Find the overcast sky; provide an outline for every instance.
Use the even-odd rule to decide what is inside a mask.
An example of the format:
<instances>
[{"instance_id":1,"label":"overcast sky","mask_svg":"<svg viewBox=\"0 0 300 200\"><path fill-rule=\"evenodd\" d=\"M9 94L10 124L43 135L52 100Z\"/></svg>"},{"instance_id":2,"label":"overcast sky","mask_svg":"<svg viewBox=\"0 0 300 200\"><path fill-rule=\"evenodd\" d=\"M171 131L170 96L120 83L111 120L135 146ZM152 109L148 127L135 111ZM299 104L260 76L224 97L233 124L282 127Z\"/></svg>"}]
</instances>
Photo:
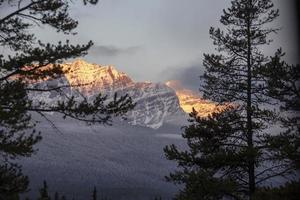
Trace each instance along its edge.
<instances>
[{"instance_id":1,"label":"overcast sky","mask_svg":"<svg viewBox=\"0 0 300 200\"><path fill-rule=\"evenodd\" d=\"M180 79L186 85L193 88L198 88L199 82L198 77L203 70L202 65L203 53L213 52L214 48L208 34L209 26L222 27L219 20L222 13L222 9L227 8L230 2L229 0L100 0L96 6L83 6L80 2L72 6L72 16L79 21L79 25L77 29L78 35L70 40L73 42L82 43L92 40L95 45L88 55L84 59L90 62L101 64L111 64L116 66L116 68L127 73L136 81L165 81L169 79ZM275 41L266 53L274 52L280 45L287 53L287 59L291 62L295 62L298 57L298 53L295 44L298 44L296 30L296 18L293 7L294 6L290 6L291 0L274 0L275 5L279 7L281 15L275 24L283 28L279 34L273 37ZM46 29L37 31L38 35L45 40L56 41L65 38Z\"/></svg>"}]
</instances>

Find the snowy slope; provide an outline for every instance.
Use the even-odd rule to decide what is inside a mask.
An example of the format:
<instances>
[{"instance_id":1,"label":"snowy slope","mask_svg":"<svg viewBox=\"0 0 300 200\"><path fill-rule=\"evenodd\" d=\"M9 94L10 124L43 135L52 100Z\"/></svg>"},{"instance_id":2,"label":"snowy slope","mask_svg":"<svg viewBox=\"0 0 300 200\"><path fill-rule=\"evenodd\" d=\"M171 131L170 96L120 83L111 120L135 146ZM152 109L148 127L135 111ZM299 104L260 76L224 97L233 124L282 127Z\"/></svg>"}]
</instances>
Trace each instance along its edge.
<instances>
[{"instance_id":1,"label":"snowy slope","mask_svg":"<svg viewBox=\"0 0 300 200\"><path fill-rule=\"evenodd\" d=\"M55 116L51 116L52 119L62 133L55 132L51 126L45 122L39 123L38 128L43 131L43 141L36 146L40 149L35 156L20 161L24 167L24 173L29 175L31 183L31 192L27 195L32 196L36 196L39 188L42 184L42 180L47 180L50 190L66 194L69 199L76 196L76 199L88 199L94 186L96 186L100 195L120 200L151 199L158 195L164 197L163 199L171 199L178 188L164 180L164 176L175 169L175 163L166 160L163 153L163 146L174 143L180 146L184 146L184 141L181 137L179 123L177 120L177 127L173 124L166 124L156 130L139 126L131 126L124 122L115 123L113 127L93 126L89 126L70 120L63 121Z\"/></svg>"},{"instance_id":2,"label":"snowy slope","mask_svg":"<svg viewBox=\"0 0 300 200\"><path fill-rule=\"evenodd\" d=\"M185 114L180 107L178 99L174 90L161 83L157 83L141 82L142 83L137 83L125 89L117 91L120 94L127 94L133 98L133 100L136 104L136 106L132 112L131 110L128 114L129 123L133 125L139 125L156 129L160 127L167 121L171 118L175 116L182 117L182 119L187 119Z\"/></svg>"},{"instance_id":3,"label":"snowy slope","mask_svg":"<svg viewBox=\"0 0 300 200\"><path fill-rule=\"evenodd\" d=\"M47 80L33 85L42 89L59 87L65 85L70 85L72 88L66 88L61 92L46 92L42 95L36 92L31 94L30 97L35 100L38 101L42 100L49 103L55 103L59 100L64 100L72 95L81 100L83 95L92 101L96 95L100 93L107 95L112 99L116 91L120 95L129 94L137 105L134 110L128 113L128 122L133 125L139 125L156 129L162 126L164 122L168 120L168 118L175 115L186 119L186 115L180 106L178 98L174 90L163 83L135 82L128 76L125 73L117 71L113 66L104 66L88 63L82 60L78 60L71 63L67 63L62 65L63 70L65 70L65 76L56 80Z\"/></svg>"}]
</instances>

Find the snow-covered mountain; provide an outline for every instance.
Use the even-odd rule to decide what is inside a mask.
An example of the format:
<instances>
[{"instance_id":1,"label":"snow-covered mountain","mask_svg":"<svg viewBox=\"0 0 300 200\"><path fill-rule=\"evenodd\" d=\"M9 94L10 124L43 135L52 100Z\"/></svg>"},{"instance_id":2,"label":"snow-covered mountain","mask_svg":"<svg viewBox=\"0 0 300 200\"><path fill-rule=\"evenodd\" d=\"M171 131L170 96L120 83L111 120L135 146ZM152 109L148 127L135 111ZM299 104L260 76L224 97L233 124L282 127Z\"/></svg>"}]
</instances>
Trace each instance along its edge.
<instances>
[{"instance_id":1,"label":"snow-covered mountain","mask_svg":"<svg viewBox=\"0 0 300 200\"><path fill-rule=\"evenodd\" d=\"M31 83L29 87L42 88L63 88L60 92L54 90L46 92L31 92L30 97L36 101L46 101L51 104L63 100L74 94L78 99L84 96L91 99L100 92L112 97L116 91L120 95L129 94L137 105L127 116L129 124L125 121L119 121L111 126L92 125L88 126L84 123L71 119L61 120L61 115L55 114L48 116L49 120L60 130L59 134L53 128L51 123L47 120L33 114L33 119L40 121L35 129L42 131L43 139L38 145L39 152L31 157L20 160L24 171L30 178L30 192L25 195L31 198L35 198L43 180L47 180L51 195L55 191L67 195L67 199L74 197L79 200L86 198L92 188L96 186L100 196L123 200L133 200L154 199L157 195L165 199L171 199L179 188L165 181L164 177L176 169L176 164L165 159L163 149L166 145L175 144L182 149L186 148L185 142L180 135L180 127L187 123L187 107L195 105L215 105L211 102L202 101L200 96L192 96L187 93L181 93L179 89L165 83L135 82L126 74L117 70L112 66L104 66L88 63L82 60L78 60L74 62L61 65L65 73L61 78L53 80L47 79Z\"/></svg>"},{"instance_id":2,"label":"snow-covered mountain","mask_svg":"<svg viewBox=\"0 0 300 200\"><path fill-rule=\"evenodd\" d=\"M130 124L144 126L154 128L158 128L163 125L164 122L180 118L184 120L186 119L187 113L191 112L193 106L198 109L200 114L204 116L214 111L216 107L214 103L202 100L202 98L187 90L178 90L170 82L166 83L135 82L126 74L117 70L112 65L103 66L86 62L83 60L77 60L71 63L61 64L62 68L65 72L64 77L54 81L52 80L44 80L32 86L34 87L51 88L66 86L72 86L70 87L63 88L61 92L52 91L46 92L43 95L35 93L30 94L32 99L46 101L49 103L55 103L58 99L63 100L69 96L74 95L78 98L82 98L82 94L89 99L93 99L96 94L101 93L107 95L112 98L116 91L120 95L129 94L135 103L137 103L135 108L129 112L127 117Z\"/></svg>"}]
</instances>

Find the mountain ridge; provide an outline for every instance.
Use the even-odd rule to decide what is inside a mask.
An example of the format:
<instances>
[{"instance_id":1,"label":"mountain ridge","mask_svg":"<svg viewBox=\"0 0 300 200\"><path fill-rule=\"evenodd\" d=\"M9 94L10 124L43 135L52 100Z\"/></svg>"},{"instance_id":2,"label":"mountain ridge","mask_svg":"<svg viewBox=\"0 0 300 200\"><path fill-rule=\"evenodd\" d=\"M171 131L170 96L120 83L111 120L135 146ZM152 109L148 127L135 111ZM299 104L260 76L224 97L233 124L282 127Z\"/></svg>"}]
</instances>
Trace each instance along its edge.
<instances>
[{"instance_id":1,"label":"mountain ridge","mask_svg":"<svg viewBox=\"0 0 300 200\"><path fill-rule=\"evenodd\" d=\"M70 85L70 88L67 88L63 91L64 95L57 92L49 92L42 95L35 93L31 94L32 99L43 100L49 103L56 101L58 99L62 100L72 95L82 99L82 95L92 100L98 93L102 93L108 96L108 99L113 98L114 94L123 95L127 94L132 97L133 101L136 103L136 107L131 111L127 115L128 122L133 125L138 125L156 129L160 127L166 122L172 120L181 118L182 124L187 118L187 113L191 112L193 107L199 111L199 116L205 117L209 114L216 111L216 105L212 102L204 100L199 96L186 89L182 90L175 87L170 82L164 83L140 82L134 82L126 73L118 71L113 65L100 65L92 63L89 63L79 58L78 60L60 65L65 72L63 77L58 80L48 80L38 83L39 87L58 87L62 85Z\"/></svg>"}]
</instances>

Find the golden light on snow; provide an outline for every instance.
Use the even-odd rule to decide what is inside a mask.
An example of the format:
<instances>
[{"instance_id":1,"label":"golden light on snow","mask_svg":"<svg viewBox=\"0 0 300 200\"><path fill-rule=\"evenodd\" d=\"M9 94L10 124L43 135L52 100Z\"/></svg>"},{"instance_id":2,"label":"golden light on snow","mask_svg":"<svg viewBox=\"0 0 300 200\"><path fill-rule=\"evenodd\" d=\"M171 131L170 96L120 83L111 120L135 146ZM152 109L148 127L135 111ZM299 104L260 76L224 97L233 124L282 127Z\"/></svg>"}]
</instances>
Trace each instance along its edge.
<instances>
[{"instance_id":1,"label":"golden light on snow","mask_svg":"<svg viewBox=\"0 0 300 200\"><path fill-rule=\"evenodd\" d=\"M173 80L171 81L166 82L167 86L175 90L179 100L180 106L186 113L191 113L193 110L193 108L197 111L199 116L202 117L206 117L210 114L214 113L215 112L220 112L226 107L224 106L219 106L214 102L207 100L205 100L202 98L196 93L190 90L183 88L180 82L178 81Z\"/></svg>"},{"instance_id":2,"label":"golden light on snow","mask_svg":"<svg viewBox=\"0 0 300 200\"><path fill-rule=\"evenodd\" d=\"M148 85L152 83L147 81L135 84L128 75L122 72L117 71L113 66L109 65L100 65L89 63L83 60L79 59L71 63L68 63L57 65L64 72L64 76L71 87L79 91L84 95L90 95L96 93L102 92L104 90L107 92L113 92L116 90L120 90L133 86L138 90L143 90ZM193 112L193 108L198 112L198 116L202 117L206 117L211 114L221 112L227 107L225 105L221 106L211 101L203 99L199 94L190 90L184 88L179 81L172 80L164 83L175 91L179 101L180 106L184 112L189 113ZM46 77L40 80L33 80L22 77L13 77L16 78L21 78L28 83L44 81L50 79ZM55 66L50 64L39 69L41 71L45 70L49 70ZM29 70L33 67L28 67L24 70Z\"/></svg>"},{"instance_id":3,"label":"golden light on snow","mask_svg":"<svg viewBox=\"0 0 300 200\"><path fill-rule=\"evenodd\" d=\"M94 91L98 91L102 89L109 88L120 88L124 87L133 82L126 74L122 72L118 72L113 66L109 65L102 66L95 64L88 63L82 60L76 60L75 62L67 64L63 64L64 68L69 68L70 69L65 75L65 76L72 87L78 87L79 91L85 94L88 94ZM98 87L101 86L101 88Z\"/></svg>"}]
</instances>

